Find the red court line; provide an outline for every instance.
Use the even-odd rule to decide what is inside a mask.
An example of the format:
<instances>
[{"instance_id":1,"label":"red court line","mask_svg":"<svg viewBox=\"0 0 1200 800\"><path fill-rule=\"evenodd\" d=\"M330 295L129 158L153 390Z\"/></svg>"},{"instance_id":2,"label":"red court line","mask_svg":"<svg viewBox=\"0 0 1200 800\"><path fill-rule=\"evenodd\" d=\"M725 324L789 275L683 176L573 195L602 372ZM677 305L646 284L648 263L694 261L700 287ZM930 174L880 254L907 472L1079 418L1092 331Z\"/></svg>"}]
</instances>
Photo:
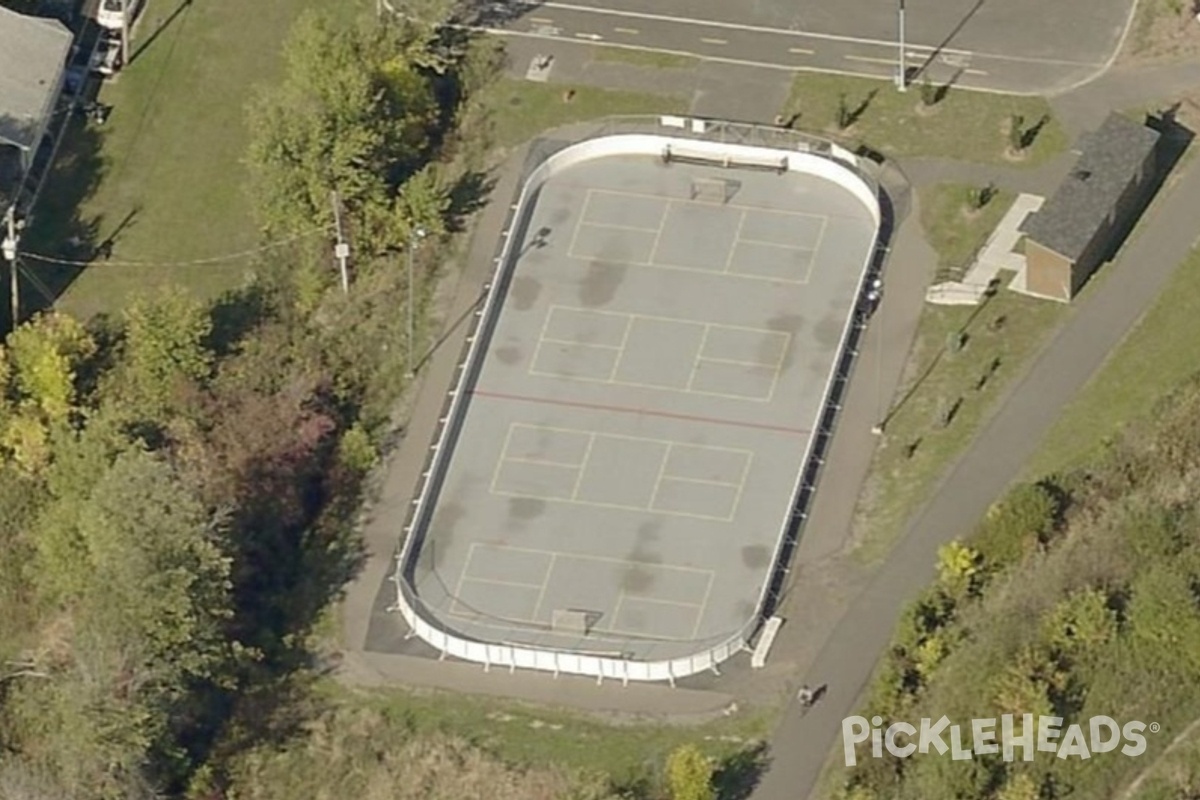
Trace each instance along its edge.
<instances>
[{"instance_id":1,"label":"red court line","mask_svg":"<svg viewBox=\"0 0 1200 800\"><path fill-rule=\"evenodd\" d=\"M585 409L645 415L680 420L772 431L806 436L811 434L812 430L747 422L741 422L716 418L653 410L573 401L558 400L479 390L474 390L472 394L488 398L528 402Z\"/></svg>"}]
</instances>

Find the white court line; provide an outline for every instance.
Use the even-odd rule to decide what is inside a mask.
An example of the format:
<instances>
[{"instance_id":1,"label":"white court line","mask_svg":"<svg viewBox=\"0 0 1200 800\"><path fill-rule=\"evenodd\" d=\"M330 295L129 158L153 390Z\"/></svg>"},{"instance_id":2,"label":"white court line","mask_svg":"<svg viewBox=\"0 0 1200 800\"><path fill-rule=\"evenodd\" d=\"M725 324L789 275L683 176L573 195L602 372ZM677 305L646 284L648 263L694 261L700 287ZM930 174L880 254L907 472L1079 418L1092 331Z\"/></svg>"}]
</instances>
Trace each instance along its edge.
<instances>
[{"instance_id":1,"label":"white court line","mask_svg":"<svg viewBox=\"0 0 1200 800\"><path fill-rule=\"evenodd\" d=\"M657 229L622 224L584 221L580 220L580 226L631 231L643 233L655 233Z\"/></svg>"},{"instance_id":2,"label":"white court line","mask_svg":"<svg viewBox=\"0 0 1200 800\"><path fill-rule=\"evenodd\" d=\"M682 388L659 384L655 384L607 378L599 378L536 370L530 369L529 374L540 377L547 377L559 380L598 384L619 386L631 388L690 394L747 402L764 403L770 402L770 397L759 396Z\"/></svg>"},{"instance_id":3,"label":"white court line","mask_svg":"<svg viewBox=\"0 0 1200 800\"><path fill-rule=\"evenodd\" d=\"M699 603L661 599L650 596L625 593L625 599L641 602L695 609L699 609L702 605Z\"/></svg>"},{"instance_id":4,"label":"white court line","mask_svg":"<svg viewBox=\"0 0 1200 800\"><path fill-rule=\"evenodd\" d=\"M622 190L613 190L598 188L587 190L589 194L607 194L644 199L651 199L671 205L694 205L709 208L713 208L713 203L665 196L660 194ZM829 218L829 214L819 214L810 212L781 210L777 208L743 203L726 203L720 207L735 210L744 210L781 216L823 218ZM850 219L861 220L858 215L843 215Z\"/></svg>"},{"instance_id":5,"label":"white court line","mask_svg":"<svg viewBox=\"0 0 1200 800\"><path fill-rule=\"evenodd\" d=\"M574 257L575 249L578 237L582 227L582 223L586 218L589 208L593 192L590 188L586 190L584 202L581 207L579 215L575 222L575 227L567 251L568 257Z\"/></svg>"},{"instance_id":6,"label":"white court line","mask_svg":"<svg viewBox=\"0 0 1200 800\"><path fill-rule=\"evenodd\" d=\"M764 240L745 238L741 238L735 244L746 244L771 247L782 249L788 249L800 251L813 252L813 248L797 245L785 244Z\"/></svg>"},{"instance_id":7,"label":"white court line","mask_svg":"<svg viewBox=\"0 0 1200 800\"><path fill-rule=\"evenodd\" d=\"M632 315L628 315L626 321L626 325L624 330L618 353L612 365L607 381L609 384L614 383L622 360L626 350L635 319Z\"/></svg>"},{"instance_id":8,"label":"white court line","mask_svg":"<svg viewBox=\"0 0 1200 800\"><path fill-rule=\"evenodd\" d=\"M542 466L554 467L566 469L581 469L581 464L570 464L563 462L557 462L549 460L519 457L506 457L503 463L508 464L528 464Z\"/></svg>"},{"instance_id":9,"label":"white court line","mask_svg":"<svg viewBox=\"0 0 1200 800\"><path fill-rule=\"evenodd\" d=\"M507 456L514 430L519 423L510 423L500 453L493 471L492 479L489 488L489 492L495 494L500 475L507 460ZM474 548L477 543L473 543L470 547Z\"/></svg>"},{"instance_id":10,"label":"white court line","mask_svg":"<svg viewBox=\"0 0 1200 800\"><path fill-rule=\"evenodd\" d=\"M714 572L710 571L708 584L699 607L695 624L691 636L694 641L697 638L700 627L707 609L710 598L715 576Z\"/></svg>"},{"instance_id":11,"label":"white court line","mask_svg":"<svg viewBox=\"0 0 1200 800\"><path fill-rule=\"evenodd\" d=\"M741 209L738 222L725 264L722 274L728 274L737 250L737 246L741 240L741 234L746 220L747 212Z\"/></svg>"},{"instance_id":12,"label":"white court line","mask_svg":"<svg viewBox=\"0 0 1200 800\"><path fill-rule=\"evenodd\" d=\"M813 55L814 51L810 49L794 47L788 49L788 53L803 55Z\"/></svg>"},{"instance_id":13,"label":"white court line","mask_svg":"<svg viewBox=\"0 0 1200 800\"><path fill-rule=\"evenodd\" d=\"M577 467L578 471L571 495L570 500L575 501L580 490L583 478L587 468L594 444L598 435L594 432L590 432L581 463Z\"/></svg>"},{"instance_id":14,"label":"white court line","mask_svg":"<svg viewBox=\"0 0 1200 800\"><path fill-rule=\"evenodd\" d=\"M731 521L736 515L737 508L739 507L746 485L751 465L754 459L754 454L748 452L740 483L736 489L729 516Z\"/></svg>"},{"instance_id":15,"label":"white court line","mask_svg":"<svg viewBox=\"0 0 1200 800\"><path fill-rule=\"evenodd\" d=\"M700 362L703 360L702 355L705 349L712 326L710 325L705 325L704 329L693 360L688 380L685 386L686 391L692 391L694 381L700 367Z\"/></svg>"},{"instance_id":16,"label":"white court line","mask_svg":"<svg viewBox=\"0 0 1200 800\"><path fill-rule=\"evenodd\" d=\"M699 568L681 565L641 562L628 559L586 554L576 554L563 551L504 544L496 544L480 542L473 544L480 546L498 550L509 550L551 556L556 555L565 559L600 561L604 563L635 564L654 569L673 571L688 572L711 575L713 571L709 569ZM698 445L686 445L693 448Z\"/></svg>"},{"instance_id":17,"label":"white court line","mask_svg":"<svg viewBox=\"0 0 1200 800\"><path fill-rule=\"evenodd\" d=\"M461 595L462 586L464 582L476 548L481 543L477 542L473 542L468 546L468 551L461 570L459 578L455 585L455 589L450 598L450 607L451 609Z\"/></svg>"},{"instance_id":18,"label":"white court line","mask_svg":"<svg viewBox=\"0 0 1200 800\"><path fill-rule=\"evenodd\" d=\"M658 493L665 474L666 468L675 443L667 443L665 447L660 465L648 504L650 511L655 508Z\"/></svg>"},{"instance_id":19,"label":"white court line","mask_svg":"<svg viewBox=\"0 0 1200 800\"><path fill-rule=\"evenodd\" d=\"M771 368L778 367L776 365L755 361L748 361L736 359L732 359L711 357L698 357L698 360L711 362L751 367Z\"/></svg>"},{"instance_id":20,"label":"white court line","mask_svg":"<svg viewBox=\"0 0 1200 800\"><path fill-rule=\"evenodd\" d=\"M640 32L637 29L625 27L613 27L614 32L622 33L632 35L636 35Z\"/></svg>"},{"instance_id":21,"label":"white court line","mask_svg":"<svg viewBox=\"0 0 1200 800\"><path fill-rule=\"evenodd\" d=\"M707 37L701 37L700 41L707 44L720 45L724 45L728 44L728 41L724 39Z\"/></svg>"},{"instance_id":22,"label":"white court line","mask_svg":"<svg viewBox=\"0 0 1200 800\"><path fill-rule=\"evenodd\" d=\"M497 579L470 577L465 577L462 582L465 583L479 583L531 590L538 590L541 584L531 584Z\"/></svg>"},{"instance_id":23,"label":"white court line","mask_svg":"<svg viewBox=\"0 0 1200 800\"><path fill-rule=\"evenodd\" d=\"M536 621L549 583L551 579L558 554L552 553L544 575L531 617L531 621Z\"/></svg>"},{"instance_id":24,"label":"white court line","mask_svg":"<svg viewBox=\"0 0 1200 800\"><path fill-rule=\"evenodd\" d=\"M617 345L609 345L592 343L575 340L571 340L552 338L541 338L541 342L589 348L613 350L620 350L621 348Z\"/></svg>"},{"instance_id":25,"label":"white court line","mask_svg":"<svg viewBox=\"0 0 1200 800\"><path fill-rule=\"evenodd\" d=\"M551 305L548 310L541 329L539 333L535 348L529 363L529 367L527 371L530 374L537 374L535 370L539 359L542 346L546 339L545 334L549 327L556 306Z\"/></svg>"},{"instance_id":26,"label":"white court line","mask_svg":"<svg viewBox=\"0 0 1200 800\"><path fill-rule=\"evenodd\" d=\"M667 270L711 276L717 278L725 278L753 280L790 285L805 285L808 281L794 279L765 276L751 273L727 272L717 270L683 266L659 262L652 263L643 261L625 261L607 258L604 263L611 265ZM595 260L592 256L572 255L567 256L573 259L591 262Z\"/></svg>"},{"instance_id":27,"label":"white court line","mask_svg":"<svg viewBox=\"0 0 1200 800\"><path fill-rule=\"evenodd\" d=\"M653 240L651 249L645 261L645 266L653 266L660 243L663 232L672 207L672 200L666 199L663 213L660 219L658 227ZM619 194L629 194L627 193L616 193Z\"/></svg>"},{"instance_id":28,"label":"white court line","mask_svg":"<svg viewBox=\"0 0 1200 800\"><path fill-rule=\"evenodd\" d=\"M495 491L495 496L522 498L586 507L626 511L641 513L651 513L669 516L727 523L732 521L733 516L719 516L694 512L658 509L649 507L594 501L571 500L566 498L546 495L538 495L527 492L517 492Z\"/></svg>"},{"instance_id":29,"label":"white court line","mask_svg":"<svg viewBox=\"0 0 1200 800\"><path fill-rule=\"evenodd\" d=\"M729 487L736 488L738 484L731 481L724 481L707 479L673 476L664 476L662 480L668 481L692 483L704 485Z\"/></svg>"}]
</instances>

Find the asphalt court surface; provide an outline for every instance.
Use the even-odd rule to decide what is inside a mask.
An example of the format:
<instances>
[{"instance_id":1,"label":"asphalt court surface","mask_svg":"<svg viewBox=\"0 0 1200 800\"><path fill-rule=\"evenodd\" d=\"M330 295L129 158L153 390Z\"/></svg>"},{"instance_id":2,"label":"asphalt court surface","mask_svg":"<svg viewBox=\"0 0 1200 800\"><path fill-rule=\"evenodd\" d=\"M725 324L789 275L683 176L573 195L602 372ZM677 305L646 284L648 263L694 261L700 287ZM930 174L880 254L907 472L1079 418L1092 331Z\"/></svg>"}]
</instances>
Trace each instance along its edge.
<instances>
[{"instance_id":1,"label":"asphalt court surface","mask_svg":"<svg viewBox=\"0 0 1200 800\"><path fill-rule=\"evenodd\" d=\"M412 581L427 613L463 637L655 660L689 655L732 635L754 616L838 349L876 233L871 213L846 190L816 176L732 170L674 163L643 156L612 156L572 166L544 183L527 211L524 240L512 243L516 261L417 560Z\"/></svg>"}]
</instances>

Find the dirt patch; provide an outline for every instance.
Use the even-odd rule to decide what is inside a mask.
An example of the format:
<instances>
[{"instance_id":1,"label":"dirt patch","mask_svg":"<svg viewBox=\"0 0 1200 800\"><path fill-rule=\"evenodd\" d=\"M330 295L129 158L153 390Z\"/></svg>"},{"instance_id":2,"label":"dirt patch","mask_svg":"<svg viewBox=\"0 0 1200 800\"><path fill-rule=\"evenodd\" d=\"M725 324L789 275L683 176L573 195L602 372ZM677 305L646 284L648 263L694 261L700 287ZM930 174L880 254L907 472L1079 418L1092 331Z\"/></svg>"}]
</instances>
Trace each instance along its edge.
<instances>
[{"instance_id":1,"label":"dirt patch","mask_svg":"<svg viewBox=\"0 0 1200 800\"><path fill-rule=\"evenodd\" d=\"M1129 65L1139 65L1184 60L1200 55L1200 22L1195 18L1199 9L1193 0L1141 0L1129 35L1117 63Z\"/></svg>"}]
</instances>

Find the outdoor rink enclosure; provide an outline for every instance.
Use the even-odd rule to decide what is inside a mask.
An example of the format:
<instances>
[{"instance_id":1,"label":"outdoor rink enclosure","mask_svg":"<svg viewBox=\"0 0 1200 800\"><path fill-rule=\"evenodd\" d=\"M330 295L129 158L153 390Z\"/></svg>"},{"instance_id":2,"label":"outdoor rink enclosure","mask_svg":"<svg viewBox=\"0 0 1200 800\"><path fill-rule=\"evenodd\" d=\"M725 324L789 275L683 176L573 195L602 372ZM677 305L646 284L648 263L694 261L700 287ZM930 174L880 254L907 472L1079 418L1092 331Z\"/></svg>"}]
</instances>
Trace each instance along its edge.
<instances>
[{"instance_id":1,"label":"outdoor rink enclosure","mask_svg":"<svg viewBox=\"0 0 1200 800\"><path fill-rule=\"evenodd\" d=\"M715 666L746 647L757 626L819 424L875 251L881 212L876 191L847 152L731 144L704 138L704 121L663 118L656 134L608 134L563 147L534 168L522 187L499 262L397 559L397 606L411 632L445 655L494 666L629 680L674 680Z\"/></svg>"}]
</instances>

